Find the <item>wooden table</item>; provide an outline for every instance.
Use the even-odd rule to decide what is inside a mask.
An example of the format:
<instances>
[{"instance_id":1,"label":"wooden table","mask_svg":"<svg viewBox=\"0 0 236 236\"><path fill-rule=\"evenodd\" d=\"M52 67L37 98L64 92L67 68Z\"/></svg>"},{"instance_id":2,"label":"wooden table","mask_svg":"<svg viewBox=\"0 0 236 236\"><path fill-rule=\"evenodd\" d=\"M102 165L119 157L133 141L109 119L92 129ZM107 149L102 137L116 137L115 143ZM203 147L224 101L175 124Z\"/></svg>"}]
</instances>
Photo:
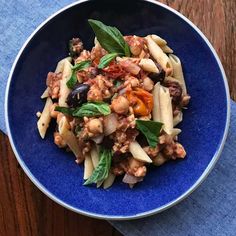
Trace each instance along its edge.
<instances>
[{"instance_id":1,"label":"wooden table","mask_svg":"<svg viewBox=\"0 0 236 236\"><path fill-rule=\"evenodd\" d=\"M17 162L10 146L8 139L4 134L0 133L0 214L0 236L22 235L26 236L31 235L70 235L83 235L110 236L121 235L118 231L105 221L88 218L72 212L55 203L37 189L26 176ZM236 33L235 29L236 25L236 14L234 13L236 8L236 0L161 0L166 4L181 12L199 27L208 38L213 45L219 55L227 74L232 99L236 99Z\"/></svg>"}]
</instances>

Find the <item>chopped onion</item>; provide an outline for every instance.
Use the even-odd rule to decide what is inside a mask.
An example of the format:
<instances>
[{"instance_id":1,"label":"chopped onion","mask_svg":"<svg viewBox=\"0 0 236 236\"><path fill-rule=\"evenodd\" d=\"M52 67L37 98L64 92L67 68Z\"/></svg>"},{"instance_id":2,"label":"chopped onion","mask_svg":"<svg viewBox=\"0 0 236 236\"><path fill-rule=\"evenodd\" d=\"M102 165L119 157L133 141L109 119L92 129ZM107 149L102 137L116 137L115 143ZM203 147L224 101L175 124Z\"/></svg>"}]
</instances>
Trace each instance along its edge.
<instances>
[{"instance_id":1,"label":"chopped onion","mask_svg":"<svg viewBox=\"0 0 236 236\"><path fill-rule=\"evenodd\" d=\"M115 113L111 113L110 115L106 116L105 115L104 122L104 132L105 136L107 136L111 134L116 131L117 125L118 127L118 122L117 117Z\"/></svg>"},{"instance_id":2,"label":"chopped onion","mask_svg":"<svg viewBox=\"0 0 236 236\"><path fill-rule=\"evenodd\" d=\"M103 134L100 135L92 138L92 140L97 144L101 144L103 140L104 136Z\"/></svg>"},{"instance_id":3,"label":"chopped onion","mask_svg":"<svg viewBox=\"0 0 236 236\"><path fill-rule=\"evenodd\" d=\"M141 68L137 65L129 60L122 60L118 63L122 66L120 67L123 67L125 71L129 72L134 75L136 75L140 72Z\"/></svg>"},{"instance_id":4,"label":"chopped onion","mask_svg":"<svg viewBox=\"0 0 236 236\"><path fill-rule=\"evenodd\" d=\"M141 182L143 179L143 177L138 177L131 175L127 173L124 175L122 182L123 180L124 183L131 184L136 184L137 182Z\"/></svg>"}]
</instances>

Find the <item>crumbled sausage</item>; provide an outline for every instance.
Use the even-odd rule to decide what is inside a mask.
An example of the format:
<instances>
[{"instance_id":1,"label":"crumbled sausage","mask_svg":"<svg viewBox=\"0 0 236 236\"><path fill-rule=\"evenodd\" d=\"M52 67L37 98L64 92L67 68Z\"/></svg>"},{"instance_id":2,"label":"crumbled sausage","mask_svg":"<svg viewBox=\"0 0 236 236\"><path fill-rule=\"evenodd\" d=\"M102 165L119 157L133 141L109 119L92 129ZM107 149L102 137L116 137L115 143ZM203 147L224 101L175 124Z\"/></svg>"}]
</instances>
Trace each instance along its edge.
<instances>
[{"instance_id":1,"label":"crumbled sausage","mask_svg":"<svg viewBox=\"0 0 236 236\"><path fill-rule=\"evenodd\" d=\"M60 83L61 78L62 80L62 74L60 73L49 72L47 76L47 78L46 83L49 88L49 95L53 98L51 99L55 99L59 97Z\"/></svg>"},{"instance_id":2,"label":"crumbled sausage","mask_svg":"<svg viewBox=\"0 0 236 236\"><path fill-rule=\"evenodd\" d=\"M126 42L127 42L130 47L130 50L133 55L136 56L140 55L140 54L144 48L145 39L141 37L135 36L135 35L133 36L125 36L124 38Z\"/></svg>"},{"instance_id":3,"label":"crumbled sausage","mask_svg":"<svg viewBox=\"0 0 236 236\"><path fill-rule=\"evenodd\" d=\"M80 53L83 49L83 45L82 41L78 38L72 38L74 39L70 40L69 45L70 43L70 55L71 57L75 57L79 56Z\"/></svg>"},{"instance_id":4,"label":"crumbled sausage","mask_svg":"<svg viewBox=\"0 0 236 236\"><path fill-rule=\"evenodd\" d=\"M128 173L137 177L144 177L146 175L146 171L147 171L146 167L143 162L137 160L133 158L129 158L128 167L127 173Z\"/></svg>"}]
</instances>

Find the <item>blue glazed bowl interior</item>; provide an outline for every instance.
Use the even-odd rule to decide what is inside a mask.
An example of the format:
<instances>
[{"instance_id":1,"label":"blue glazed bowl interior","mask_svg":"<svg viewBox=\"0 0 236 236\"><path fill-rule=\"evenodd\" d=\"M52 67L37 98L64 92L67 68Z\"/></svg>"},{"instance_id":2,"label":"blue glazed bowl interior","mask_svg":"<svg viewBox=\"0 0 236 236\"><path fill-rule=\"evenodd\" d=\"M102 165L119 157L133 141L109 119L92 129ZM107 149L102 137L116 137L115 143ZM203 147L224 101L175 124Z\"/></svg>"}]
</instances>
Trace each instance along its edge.
<instances>
[{"instance_id":1,"label":"blue glazed bowl interior","mask_svg":"<svg viewBox=\"0 0 236 236\"><path fill-rule=\"evenodd\" d=\"M59 201L69 208L84 214L105 218L131 218L159 211L164 207L182 196L198 181L220 147L227 122L227 93L220 68L211 50L201 36L187 23L180 17L162 6L148 2L136 0L136 1L119 1L95 1L83 2L67 9L54 17L39 30L29 42L23 51L14 69L9 88L7 108L8 114L9 130L18 158L29 176L55 200ZM37 118L35 113L43 108L44 104L40 97L45 88L46 74L54 70L58 61L68 55L68 40L74 37L80 37L88 50L92 48L94 35L87 22L88 18L98 19L109 25L116 26L125 35L134 34L144 36L148 34L156 34L166 39L176 55L182 60L188 91L192 98L188 109L184 111L184 120L180 126L182 132L179 137L187 152L187 159L170 162L158 168L151 168L143 182L139 183L135 188L130 189L118 179L112 187L106 190L83 186L83 167L76 164L73 155L57 148L53 141L53 133L54 125L52 124L45 140L41 140L36 127Z\"/></svg>"}]
</instances>

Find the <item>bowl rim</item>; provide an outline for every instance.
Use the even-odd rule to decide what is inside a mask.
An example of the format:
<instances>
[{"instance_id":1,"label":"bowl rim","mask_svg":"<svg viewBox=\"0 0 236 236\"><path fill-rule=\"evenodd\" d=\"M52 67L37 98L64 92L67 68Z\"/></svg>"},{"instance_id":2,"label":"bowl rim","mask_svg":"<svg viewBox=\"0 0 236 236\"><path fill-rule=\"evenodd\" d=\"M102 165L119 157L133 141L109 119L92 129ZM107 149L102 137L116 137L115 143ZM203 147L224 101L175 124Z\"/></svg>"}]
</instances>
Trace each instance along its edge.
<instances>
[{"instance_id":1,"label":"bowl rim","mask_svg":"<svg viewBox=\"0 0 236 236\"><path fill-rule=\"evenodd\" d=\"M11 131L9 123L8 114L8 102L9 92L13 74L16 66L21 55L28 44L37 32L42 28L55 17L66 10L82 3L92 1L90 0L81 0L70 4L62 8L54 13L50 16L37 27L28 38L23 45L17 55L11 68L6 88L5 99L5 120L7 133L12 148L18 162L25 173L29 178L38 188L38 189L55 202L64 207L74 212L87 216L99 219L112 220L128 220L137 219L153 215L161 212L177 204L187 197L195 190L196 190L209 174L215 165L220 156L224 146L227 136L229 128L230 118L230 97L228 84L225 72L220 60L215 50L209 41L199 28L183 15L174 9L164 4L154 0L141 0L144 2L148 2L159 6L171 12L179 17L183 20L195 30L201 37L205 42L213 54L220 69L222 78L223 78L225 91L226 95L227 109L227 114L223 137L219 146L210 162L207 167L196 182L186 191L181 195L177 198L166 204L160 207L140 213L133 215L124 216L120 215L111 215L99 214L79 209L61 200L42 185L37 179L31 172L21 158L14 143L13 137Z\"/></svg>"}]
</instances>

